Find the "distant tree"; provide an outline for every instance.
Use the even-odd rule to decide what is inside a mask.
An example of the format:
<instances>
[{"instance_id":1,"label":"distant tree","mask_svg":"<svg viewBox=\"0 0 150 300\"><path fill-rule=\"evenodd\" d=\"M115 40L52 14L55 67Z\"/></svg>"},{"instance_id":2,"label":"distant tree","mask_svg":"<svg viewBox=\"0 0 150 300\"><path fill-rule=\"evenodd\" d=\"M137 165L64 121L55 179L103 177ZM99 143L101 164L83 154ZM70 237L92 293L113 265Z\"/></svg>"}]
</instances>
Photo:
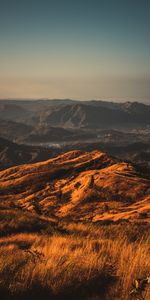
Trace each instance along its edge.
<instances>
[{"instance_id":1,"label":"distant tree","mask_svg":"<svg viewBox=\"0 0 150 300\"><path fill-rule=\"evenodd\" d=\"M59 189L57 193L58 198L61 200L62 198L62 191L60 187L59 188Z\"/></svg>"},{"instance_id":2,"label":"distant tree","mask_svg":"<svg viewBox=\"0 0 150 300\"><path fill-rule=\"evenodd\" d=\"M104 207L103 208L104 212L108 212L109 210L109 208L108 204L104 203Z\"/></svg>"},{"instance_id":3,"label":"distant tree","mask_svg":"<svg viewBox=\"0 0 150 300\"><path fill-rule=\"evenodd\" d=\"M94 175L92 175L90 180L89 187L89 188L93 188L94 186Z\"/></svg>"}]
</instances>

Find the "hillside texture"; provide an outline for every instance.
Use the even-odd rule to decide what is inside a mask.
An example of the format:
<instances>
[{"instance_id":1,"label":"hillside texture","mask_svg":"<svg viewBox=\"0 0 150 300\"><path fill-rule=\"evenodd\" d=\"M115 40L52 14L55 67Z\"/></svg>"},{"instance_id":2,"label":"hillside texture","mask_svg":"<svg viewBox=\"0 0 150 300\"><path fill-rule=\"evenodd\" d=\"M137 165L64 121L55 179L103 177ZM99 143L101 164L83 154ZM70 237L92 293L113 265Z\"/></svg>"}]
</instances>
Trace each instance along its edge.
<instances>
[{"instance_id":1,"label":"hillside texture","mask_svg":"<svg viewBox=\"0 0 150 300\"><path fill-rule=\"evenodd\" d=\"M150 228L149 224L150 218L150 179L148 173L143 173L135 166L109 156L105 153L97 151L87 152L75 150L43 162L13 167L0 172L0 294L1 300L71 300L117 300L150 299L150 290L148 280L150 265ZM131 290L136 297L137 292L133 285L138 278L146 281L145 289L138 294L141 298L131 297Z\"/></svg>"},{"instance_id":2,"label":"hillside texture","mask_svg":"<svg viewBox=\"0 0 150 300\"><path fill-rule=\"evenodd\" d=\"M21 209L36 213L40 215L52 216L64 218L71 218L75 220L109 221L146 218L149 222L150 214L150 178L148 173L142 173L135 165L121 161L109 156L105 153L97 151L90 152L76 151L72 151L46 161L29 165L24 165L10 168L0 172L0 203L2 209L8 209L13 205Z\"/></svg>"}]
</instances>

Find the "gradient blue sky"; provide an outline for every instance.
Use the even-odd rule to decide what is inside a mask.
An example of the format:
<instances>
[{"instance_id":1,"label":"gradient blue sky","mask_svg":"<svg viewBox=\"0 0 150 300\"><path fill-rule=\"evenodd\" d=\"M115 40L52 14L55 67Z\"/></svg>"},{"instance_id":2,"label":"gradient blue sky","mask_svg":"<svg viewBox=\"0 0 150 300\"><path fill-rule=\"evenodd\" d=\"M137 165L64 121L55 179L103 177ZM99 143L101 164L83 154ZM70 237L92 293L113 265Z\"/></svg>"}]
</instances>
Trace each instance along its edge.
<instances>
[{"instance_id":1,"label":"gradient blue sky","mask_svg":"<svg viewBox=\"0 0 150 300\"><path fill-rule=\"evenodd\" d=\"M0 98L59 98L98 99L98 98L142 100L148 102L150 98L150 1L142 0L126 0L122 1L104 0L33 0L0 0Z\"/></svg>"}]
</instances>

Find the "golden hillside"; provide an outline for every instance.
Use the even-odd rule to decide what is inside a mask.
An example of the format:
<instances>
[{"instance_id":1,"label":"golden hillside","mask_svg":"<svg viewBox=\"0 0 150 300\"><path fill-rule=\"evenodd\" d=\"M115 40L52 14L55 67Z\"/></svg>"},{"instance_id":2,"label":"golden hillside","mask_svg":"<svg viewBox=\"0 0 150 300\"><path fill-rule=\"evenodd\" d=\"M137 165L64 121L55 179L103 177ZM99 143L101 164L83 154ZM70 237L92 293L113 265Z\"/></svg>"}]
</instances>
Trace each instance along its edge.
<instances>
[{"instance_id":1,"label":"golden hillside","mask_svg":"<svg viewBox=\"0 0 150 300\"><path fill-rule=\"evenodd\" d=\"M98 151L89 152L77 151L72 151L49 160L42 162L28 165L24 165L10 168L0 172L0 207L3 213L11 208L34 213L41 216L56 218L60 217L66 219L70 218L76 220L90 220L94 222L101 221L114 221L130 219L139 221L144 218L148 222L150 219L150 178L148 174L140 172L137 167L109 156L105 153Z\"/></svg>"},{"instance_id":2,"label":"golden hillside","mask_svg":"<svg viewBox=\"0 0 150 300\"><path fill-rule=\"evenodd\" d=\"M146 294L145 300L150 300L150 291L147 277L149 273L150 263L149 221L150 217L150 179L148 174L140 172L137 167L109 156L105 153L97 151L92 152L72 151L44 162L10 168L0 172L0 295L2 300L42 300L71 300L122 300L131 300L130 294L133 289L133 283L136 278L143 278L147 283L145 290Z\"/></svg>"}]
</instances>

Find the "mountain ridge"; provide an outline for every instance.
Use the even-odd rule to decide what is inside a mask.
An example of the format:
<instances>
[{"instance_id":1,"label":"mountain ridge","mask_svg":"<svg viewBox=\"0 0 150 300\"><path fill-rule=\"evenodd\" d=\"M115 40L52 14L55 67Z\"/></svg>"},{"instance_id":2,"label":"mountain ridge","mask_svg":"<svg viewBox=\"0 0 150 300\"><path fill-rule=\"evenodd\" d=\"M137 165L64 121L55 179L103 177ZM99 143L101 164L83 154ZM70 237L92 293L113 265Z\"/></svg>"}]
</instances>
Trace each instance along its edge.
<instances>
[{"instance_id":1,"label":"mountain ridge","mask_svg":"<svg viewBox=\"0 0 150 300\"><path fill-rule=\"evenodd\" d=\"M92 100L87 101L69 100L70 99L63 100L37 100L32 101L6 100L0 100L0 117L3 119L20 122L30 125L36 125L40 123L46 123L52 126L65 127L89 127L93 128L97 127L100 128L114 126L134 127L134 126L138 127L145 124L150 125L150 106L139 102L129 102L121 103L102 101L98 101Z\"/></svg>"},{"instance_id":2,"label":"mountain ridge","mask_svg":"<svg viewBox=\"0 0 150 300\"><path fill-rule=\"evenodd\" d=\"M57 218L70 218L74 220L105 221L116 221L120 219L139 219L140 213L146 213L147 217L147 221L149 221L150 205L150 178L148 174L141 173L135 166L130 163L125 162L116 159L103 152L97 151L87 152L76 150L60 155L47 161L37 163L30 165L24 165L10 168L0 172L0 183L1 187L0 192L1 205L8 209L11 202L21 209L47 216L53 215Z\"/></svg>"}]
</instances>

